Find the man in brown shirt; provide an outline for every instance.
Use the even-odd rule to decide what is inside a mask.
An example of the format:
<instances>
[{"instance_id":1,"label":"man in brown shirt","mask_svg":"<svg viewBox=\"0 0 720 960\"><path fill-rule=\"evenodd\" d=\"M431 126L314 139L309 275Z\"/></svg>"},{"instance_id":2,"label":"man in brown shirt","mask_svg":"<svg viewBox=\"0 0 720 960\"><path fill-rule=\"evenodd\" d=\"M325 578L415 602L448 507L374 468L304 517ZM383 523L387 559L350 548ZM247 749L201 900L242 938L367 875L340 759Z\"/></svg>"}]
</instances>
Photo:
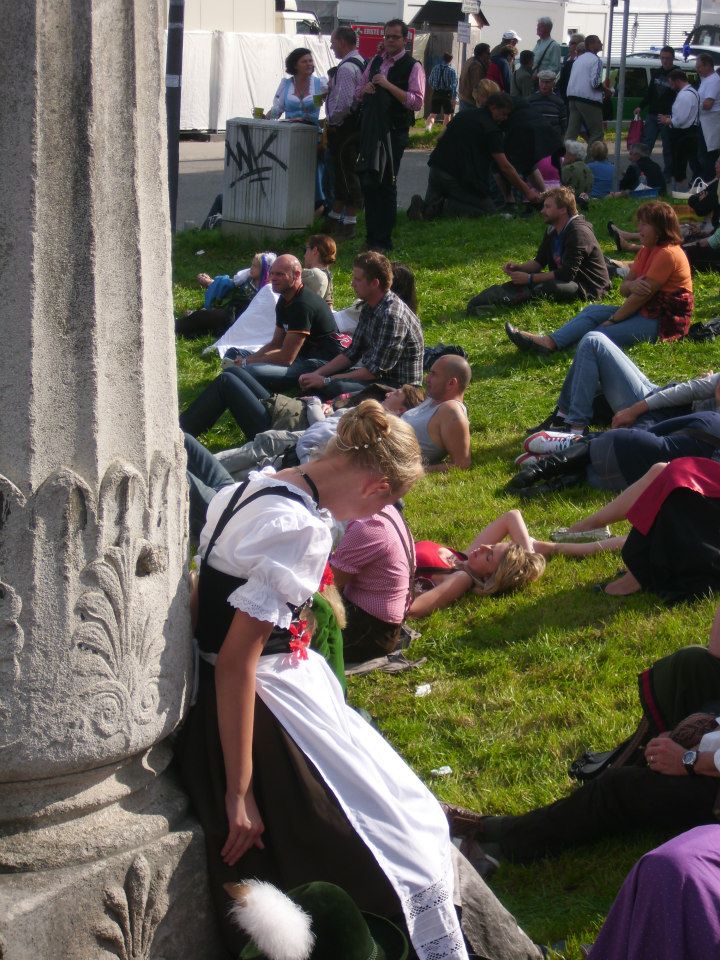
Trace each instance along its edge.
<instances>
[{"instance_id":1,"label":"man in brown shirt","mask_svg":"<svg viewBox=\"0 0 720 960\"><path fill-rule=\"evenodd\" d=\"M490 60L490 46L486 43L480 43L475 46L473 57L469 58L462 69L459 80L458 92L459 96L459 110L475 109L476 105L472 95L472 91L479 81L485 78Z\"/></svg>"}]
</instances>

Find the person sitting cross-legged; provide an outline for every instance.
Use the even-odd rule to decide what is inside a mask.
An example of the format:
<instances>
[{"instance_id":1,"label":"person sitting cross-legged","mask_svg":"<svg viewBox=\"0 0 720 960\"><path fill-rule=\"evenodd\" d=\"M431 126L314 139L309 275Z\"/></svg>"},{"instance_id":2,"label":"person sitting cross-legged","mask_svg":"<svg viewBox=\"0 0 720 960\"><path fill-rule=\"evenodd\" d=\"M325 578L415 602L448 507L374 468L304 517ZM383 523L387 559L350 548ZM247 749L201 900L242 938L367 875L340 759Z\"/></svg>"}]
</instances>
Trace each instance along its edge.
<instances>
[{"instance_id":1,"label":"person sitting cross-legged","mask_svg":"<svg viewBox=\"0 0 720 960\"><path fill-rule=\"evenodd\" d=\"M494 287L475 296L468 303L467 312L474 315L504 300L489 296L490 290L499 294L506 290L508 304L521 303L533 297L543 295L559 301L602 298L610 288L610 280L604 258L590 223L577 213L576 201L573 192L568 187L557 187L543 193L542 215L547 228L534 259L523 263L507 262L502 269L511 278L499 291Z\"/></svg>"},{"instance_id":2,"label":"person sitting cross-legged","mask_svg":"<svg viewBox=\"0 0 720 960\"><path fill-rule=\"evenodd\" d=\"M574 346L587 332L597 329L622 348L636 343L679 339L687 333L694 305L692 279L687 258L681 247L680 226L675 212L669 204L659 201L652 201L637 208L637 220L642 246L619 290L626 298L621 306L594 304L590 305L561 327L547 336L523 332L506 322L505 328L509 339L521 350L528 350L545 355Z\"/></svg>"}]
</instances>

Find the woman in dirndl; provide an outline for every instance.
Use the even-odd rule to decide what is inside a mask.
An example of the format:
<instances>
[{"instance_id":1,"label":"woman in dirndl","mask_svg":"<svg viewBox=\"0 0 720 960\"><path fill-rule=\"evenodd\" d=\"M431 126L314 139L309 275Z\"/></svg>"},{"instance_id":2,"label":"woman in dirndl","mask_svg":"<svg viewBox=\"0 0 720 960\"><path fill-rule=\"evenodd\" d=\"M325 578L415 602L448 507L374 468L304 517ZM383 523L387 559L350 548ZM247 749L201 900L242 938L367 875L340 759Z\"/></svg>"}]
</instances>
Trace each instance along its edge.
<instances>
[{"instance_id":1,"label":"woman in dirndl","mask_svg":"<svg viewBox=\"0 0 720 960\"><path fill-rule=\"evenodd\" d=\"M222 884L255 876L286 890L317 879L342 885L362 910L401 921L419 959L467 960L468 952L456 909L465 893L475 902L463 910L463 926L476 920L473 947L502 960L538 958L541 954L483 884L467 874L467 860L458 865L449 836L448 823L438 802L385 740L345 702L339 682L322 657L309 644L305 605L320 583L332 542L324 510L340 521L372 515L405 494L422 472L420 451L412 429L370 399L345 415L323 458L296 468L252 474L248 482L223 488L211 502L200 542L201 567L196 602L196 636L200 653L199 691L177 746L182 776L205 832L211 889L227 946L236 956L243 945L240 933L227 922L228 897Z\"/></svg>"}]
</instances>

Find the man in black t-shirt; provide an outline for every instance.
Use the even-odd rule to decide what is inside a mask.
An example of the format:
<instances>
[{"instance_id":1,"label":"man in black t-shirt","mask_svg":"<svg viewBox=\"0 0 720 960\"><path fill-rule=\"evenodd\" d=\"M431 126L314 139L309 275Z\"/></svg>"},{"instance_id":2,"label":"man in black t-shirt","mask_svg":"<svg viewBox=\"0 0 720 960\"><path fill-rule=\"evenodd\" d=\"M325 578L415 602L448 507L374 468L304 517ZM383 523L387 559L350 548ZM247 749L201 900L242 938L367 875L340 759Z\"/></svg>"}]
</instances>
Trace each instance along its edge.
<instances>
[{"instance_id":1,"label":"man in black t-shirt","mask_svg":"<svg viewBox=\"0 0 720 960\"><path fill-rule=\"evenodd\" d=\"M521 178L504 153L503 133L499 125L505 122L514 109L513 101L506 93L490 95L484 108L464 111L455 116L438 142L428 161L430 167L427 191L424 202L420 195L413 195L407 217L412 220L427 220L442 216L455 217L480 216L496 212L496 206L489 194L489 183L493 164L507 181L517 188L531 203L539 198L539 194Z\"/></svg>"},{"instance_id":2,"label":"man in black t-shirt","mask_svg":"<svg viewBox=\"0 0 720 960\"><path fill-rule=\"evenodd\" d=\"M269 390L276 392L286 391L296 385L300 374L317 368L342 351L334 318L326 302L317 295L303 286L300 262L292 255L281 255L274 262L269 271L269 277L274 292L280 294L276 307L276 326L272 341L239 362L259 382Z\"/></svg>"}]
</instances>

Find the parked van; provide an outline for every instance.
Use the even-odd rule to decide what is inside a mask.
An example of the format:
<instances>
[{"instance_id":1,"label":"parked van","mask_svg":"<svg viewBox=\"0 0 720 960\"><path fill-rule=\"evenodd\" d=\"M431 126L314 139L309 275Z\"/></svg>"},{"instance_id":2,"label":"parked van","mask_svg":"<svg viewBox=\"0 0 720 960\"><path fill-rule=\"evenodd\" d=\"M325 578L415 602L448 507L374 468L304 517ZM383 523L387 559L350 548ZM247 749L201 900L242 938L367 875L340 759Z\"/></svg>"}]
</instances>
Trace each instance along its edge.
<instances>
[{"instance_id":1,"label":"parked van","mask_svg":"<svg viewBox=\"0 0 720 960\"><path fill-rule=\"evenodd\" d=\"M625 94L623 112L623 119L628 120L632 119L635 107L639 105L641 100L647 93L650 81L650 70L660 66L659 52L646 52L628 55L626 59L625 82ZM690 83L697 87L699 83L699 78L695 70L694 58L686 62L680 58L676 58L674 62L675 67L682 69L687 75ZM616 90L619 81L620 57L611 57L610 79L612 87Z\"/></svg>"}]
</instances>

